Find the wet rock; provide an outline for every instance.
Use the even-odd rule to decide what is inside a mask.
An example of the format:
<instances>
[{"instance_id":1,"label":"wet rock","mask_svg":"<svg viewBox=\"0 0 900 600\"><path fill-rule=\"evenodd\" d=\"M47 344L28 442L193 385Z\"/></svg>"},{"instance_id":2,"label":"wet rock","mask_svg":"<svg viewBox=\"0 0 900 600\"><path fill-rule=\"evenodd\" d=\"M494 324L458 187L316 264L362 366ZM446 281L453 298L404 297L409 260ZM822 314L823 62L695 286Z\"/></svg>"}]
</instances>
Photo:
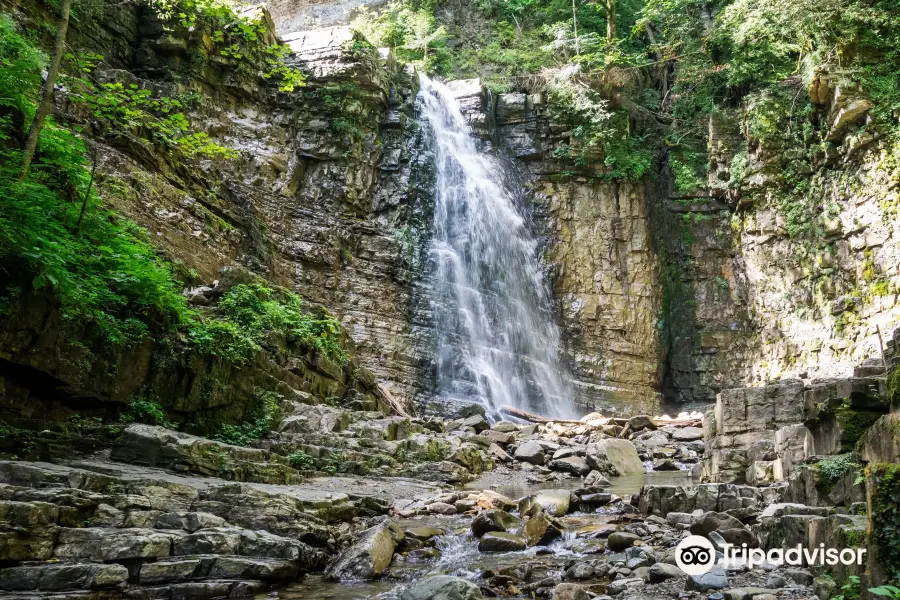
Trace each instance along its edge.
<instances>
[{"instance_id":1,"label":"wet rock","mask_svg":"<svg viewBox=\"0 0 900 600\"><path fill-rule=\"evenodd\" d=\"M754 587L741 587L728 590L723 593L726 600L758 600L763 595L770 595L771 589L767 586L766 588Z\"/></svg>"},{"instance_id":2,"label":"wet rock","mask_svg":"<svg viewBox=\"0 0 900 600\"><path fill-rule=\"evenodd\" d=\"M607 544L610 549L615 552L623 550L632 546L636 541L641 540L639 536L632 533L618 531L610 534L607 540Z\"/></svg>"},{"instance_id":3,"label":"wet rock","mask_svg":"<svg viewBox=\"0 0 900 600\"><path fill-rule=\"evenodd\" d=\"M627 578L618 579L612 582L608 585L606 590L609 595L614 596L621 594L627 590L641 586L644 582L640 577L632 578Z\"/></svg>"},{"instance_id":4,"label":"wet rock","mask_svg":"<svg viewBox=\"0 0 900 600\"><path fill-rule=\"evenodd\" d=\"M0 591L53 591L79 589L94 589L116 587L124 584L129 576L127 568L118 564L37 564L0 569Z\"/></svg>"},{"instance_id":5,"label":"wet rock","mask_svg":"<svg viewBox=\"0 0 900 600\"><path fill-rule=\"evenodd\" d=\"M566 583L561 583L553 589L551 598L554 600L590 600L591 596L582 586L576 584Z\"/></svg>"},{"instance_id":6,"label":"wet rock","mask_svg":"<svg viewBox=\"0 0 900 600\"><path fill-rule=\"evenodd\" d=\"M673 459L667 458L663 459L658 459L653 461L652 466L652 471L678 471L679 468Z\"/></svg>"},{"instance_id":7,"label":"wet rock","mask_svg":"<svg viewBox=\"0 0 900 600\"><path fill-rule=\"evenodd\" d=\"M482 536L479 542L479 551L484 552L508 552L517 551L525 549L526 545L525 541L517 535L504 532L488 532Z\"/></svg>"},{"instance_id":8,"label":"wet rock","mask_svg":"<svg viewBox=\"0 0 900 600\"><path fill-rule=\"evenodd\" d=\"M656 425L650 417L646 415L640 415L629 418L629 427L631 431L640 431L646 429L657 429Z\"/></svg>"},{"instance_id":9,"label":"wet rock","mask_svg":"<svg viewBox=\"0 0 900 600\"><path fill-rule=\"evenodd\" d=\"M479 588L474 584L459 577L445 576L437 576L411 586L400 593L400 600L481 600L483 596Z\"/></svg>"},{"instance_id":10,"label":"wet rock","mask_svg":"<svg viewBox=\"0 0 900 600\"><path fill-rule=\"evenodd\" d=\"M686 574L679 568L675 565L657 562L650 567L647 573L647 581L652 584L659 583L669 579L685 578Z\"/></svg>"},{"instance_id":11,"label":"wet rock","mask_svg":"<svg viewBox=\"0 0 900 600\"><path fill-rule=\"evenodd\" d=\"M689 576L686 581L685 589L689 591L696 591L703 592L711 590L723 589L728 586L728 579L724 567L720 564L715 564L710 571L702 575L696 576Z\"/></svg>"},{"instance_id":12,"label":"wet rock","mask_svg":"<svg viewBox=\"0 0 900 600\"><path fill-rule=\"evenodd\" d=\"M718 532L723 537L726 542L739 547L745 544L749 547L754 547L758 546L758 541L755 535L748 529L742 527L740 528L736 528L724 529Z\"/></svg>"},{"instance_id":13,"label":"wet rock","mask_svg":"<svg viewBox=\"0 0 900 600\"><path fill-rule=\"evenodd\" d=\"M476 505L483 509L495 509L509 510L517 508L517 503L511 499L497 492L490 490L485 490L479 493L475 501Z\"/></svg>"},{"instance_id":14,"label":"wet rock","mask_svg":"<svg viewBox=\"0 0 900 600\"><path fill-rule=\"evenodd\" d=\"M593 470L585 477L584 484L587 487L607 487L611 485L607 478L603 476L603 474L595 470Z\"/></svg>"},{"instance_id":15,"label":"wet rock","mask_svg":"<svg viewBox=\"0 0 900 600\"><path fill-rule=\"evenodd\" d=\"M514 454L516 459L536 465L543 465L546 459L543 447L536 441L531 440L520 445L516 450Z\"/></svg>"},{"instance_id":16,"label":"wet rock","mask_svg":"<svg viewBox=\"0 0 900 600\"><path fill-rule=\"evenodd\" d=\"M493 426L492 430L497 432L506 433L511 433L516 434L519 430L519 426L515 423L504 421L500 421Z\"/></svg>"},{"instance_id":17,"label":"wet rock","mask_svg":"<svg viewBox=\"0 0 900 600\"><path fill-rule=\"evenodd\" d=\"M644 468L633 443L627 440L615 439L606 439L587 446L586 453L586 461L592 469L614 476L620 476L640 474L644 473Z\"/></svg>"},{"instance_id":18,"label":"wet rock","mask_svg":"<svg viewBox=\"0 0 900 600\"><path fill-rule=\"evenodd\" d=\"M562 536L563 528L560 523L542 513L538 513L530 518L526 523L521 533L525 538L529 546L543 546L548 544Z\"/></svg>"},{"instance_id":19,"label":"wet rock","mask_svg":"<svg viewBox=\"0 0 900 600\"><path fill-rule=\"evenodd\" d=\"M678 441L685 442L699 440L703 439L703 432L702 428L696 427L685 427L676 429L672 434L672 439Z\"/></svg>"},{"instance_id":20,"label":"wet rock","mask_svg":"<svg viewBox=\"0 0 900 600\"><path fill-rule=\"evenodd\" d=\"M563 516L568 513L571 501L571 492L568 490L557 489L555 490L542 490L536 494L531 495L519 500L518 507L520 514L524 516L527 513L535 506L553 516Z\"/></svg>"},{"instance_id":21,"label":"wet rock","mask_svg":"<svg viewBox=\"0 0 900 600\"><path fill-rule=\"evenodd\" d=\"M584 458L574 456L570 456L561 459L551 460L548 466L553 470L567 472L577 476L583 476L588 474L592 470Z\"/></svg>"},{"instance_id":22,"label":"wet rock","mask_svg":"<svg viewBox=\"0 0 900 600\"><path fill-rule=\"evenodd\" d=\"M371 579L381 576L390 563L396 546L403 539L404 535L394 522L387 519L364 532L359 540L340 554L327 568L325 572L325 579L333 581L350 581Z\"/></svg>"},{"instance_id":23,"label":"wet rock","mask_svg":"<svg viewBox=\"0 0 900 600\"><path fill-rule=\"evenodd\" d=\"M458 428L472 428L478 433L485 431L490 429L490 425L484 416L480 414L476 414L463 419L458 422Z\"/></svg>"},{"instance_id":24,"label":"wet rock","mask_svg":"<svg viewBox=\"0 0 900 600\"><path fill-rule=\"evenodd\" d=\"M424 526L422 527L416 527L407 529L404 531L405 537L422 541L428 541L440 535L444 535L445 530L433 527Z\"/></svg>"},{"instance_id":25,"label":"wet rock","mask_svg":"<svg viewBox=\"0 0 900 600\"><path fill-rule=\"evenodd\" d=\"M695 535L707 536L712 531L718 531L728 529L743 528L743 524L737 519L725 513L713 512L707 512L694 519L690 526L690 532Z\"/></svg>"},{"instance_id":26,"label":"wet rock","mask_svg":"<svg viewBox=\"0 0 900 600\"><path fill-rule=\"evenodd\" d=\"M584 505L589 510L598 506L604 506L608 504L612 501L613 495L609 493L604 492L600 493L587 494L579 497L580 504Z\"/></svg>"},{"instance_id":27,"label":"wet rock","mask_svg":"<svg viewBox=\"0 0 900 600\"><path fill-rule=\"evenodd\" d=\"M455 505L443 502L435 502L428 505L427 506L428 511L433 514L446 515L453 515L457 513Z\"/></svg>"},{"instance_id":28,"label":"wet rock","mask_svg":"<svg viewBox=\"0 0 900 600\"><path fill-rule=\"evenodd\" d=\"M521 528L522 524L521 520L507 512L502 510L493 509L481 512L472 521L471 529L474 536L479 538L490 532L510 532Z\"/></svg>"},{"instance_id":29,"label":"wet rock","mask_svg":"<svg viewBox=\"0 0 900 600\"><path fill-rule=\"evenodd\" d=\"M652 549L642 546L632 546L625 549L626 563L626 567L633 570L642 567L648 567L652 565L656 562L656 557Z\"/></svg>"}]
</instances>

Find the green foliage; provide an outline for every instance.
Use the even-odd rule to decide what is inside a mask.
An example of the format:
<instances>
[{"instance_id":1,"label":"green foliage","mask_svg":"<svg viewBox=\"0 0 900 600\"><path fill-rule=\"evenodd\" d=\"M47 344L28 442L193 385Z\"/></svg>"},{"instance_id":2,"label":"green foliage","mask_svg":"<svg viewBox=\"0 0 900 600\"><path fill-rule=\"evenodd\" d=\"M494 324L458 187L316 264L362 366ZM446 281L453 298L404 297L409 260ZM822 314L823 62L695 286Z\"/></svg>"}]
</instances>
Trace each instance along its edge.
<instances>
[{"instance_id":1,"label":"green foliage","mask_svg":"<svg viewBox=\"0 0 900 600\"><path fill-rule=\"evenodd\" d=\"M217 434L212 438L225 443L241 446L245 446L254 440L260 439L271 430L281 418L280 400L281 396L275 392L258 389L254 392L254 406L250 419L237 425L227 424L222 425Z\"/></svg>"},{"instance_id":2,"label":"green foliage","mask_svg":"<svg viewBox=\"0 0 900 600\"><path fill-rule=\"evenodd\" d=\"M437 24L434 15L434 2L427 0L419 2L392 1L374 18L365 7L359 10L351 26L377 47L390 47L401 60L412 63L425 72L446 73L449 66L450 54L446 47L447 32L445 28Z\"/></svg>"},{"instance_id":3,"label":"green foliage","mask_svg":"<svg viewBox=\"0 0 900 600\"><path fill-rule=\"evenodd\" d=\"M16 113L30 117L34 110L33 102L41 83L41 71L45 68L47 61L46 55L38 49L32 41L17 32L15 24L8 14L0 14L0 147L16 133L12 120Z\"/></svg>"},{"instance_id":4,"label":"green foliage","mask_svg":"<svg viewBox=\"0 0 900 600\"><path fill-rule=\"evenodd\" d=\"M842 594L834 597L833 600L859 600L860 596L860 578L857 576L850 576L845 584L840 587Z\"/></svg>"},{"instance_id":5,"label":"green foliage","mask_svg":"<svg viewBox=\"0 0 900 600\"><path fill-rule=\"evenodd\" d=\"M275 290L259 284L242 284L235 287L222 297L215 314L203 317L193 324L189 332L189 338L201 351L239 365L246 364L262 349L271 348L279 340L321 353L340 364L344 364L348 357L340 342L342 329L337 319L322 309L306 312L302 308L302 302L298 295L282 290Z\"/></svg>"},{"instance_id":6,"label":"green foliage","mask_svg":"<svg viewBox=\"0 0 900 600\"><path fill-rule=\"evenodd\" d=\"M318 102L331 118L330 127L334 133L348 138L354 142L360 142L365 138L366 124L371 112L368 104L370 99L361 89L356 82L347 82L326 85L308 93L308 97Z\"/></svg>"},{"instance_id":7,"label":"green foliage","mask_svg":"<svg viewBox=\"0 0 900 600\"><path fill-rule=\"evenodd\" d=\"M900 588L890 585L886 585L873 588L869 588L868 591L873 594L877 596L887 597L895 600L900 599Z\"/></svg>"},{"instance_id":8,"label":"green foliage","mask_svg":"<svg viewBox=\"0 0 900 600\"><path fill-rule=\"evenodd\" d=\"M131 396L127 410L120 414L120 421L124 423L139 422L153 425L157 425L169 429L178 429L175 423L168 421L165 411L157 399L152 397L148 398L141 395Z\"/></svg>"},{"instance_id":9,"label":"green foliage","mask_svg":"<svg viewBox=\"0 0 900 600\"><path fill-rule=\"evenodd\" d=\"M845 454L824 456L816 463L814 468L818 471L819 475L817 486L820 491L826 494L830 493L836 483L842 479L847 471L861 469L857 455L853 451Z\"/></svg>"},{"instance_id":10,"label":"green foliage","mask_svg":"<svg viewBox=\"0 0 900 600\"><path fill-rule=\"evenodd\" d=\"M156 98L149 89L142 89L136 84L127 85L118 82L98 83L90 77L90 69L103 58L96 55L78 56L70 54L67 58L76 65L82 76L64 78L65 84L71 88L70 98L90 110L92 117L103 123L117 135L125 134L143 137L170 149L176 149L189 158L197 156L235 158L238 152L213 142L205 132L191 132L189 120L182 111L182 102L178 99L163 97Z\"/></svg>"},{"instance_id":11,"label":"green foliage","mask_svg":"<svg viewBox=\"0 0 900 600\"><path fill-rule=\"evenodd\" d=\"M900 496L900 464L868 464L866 473L872 484L871 507L870 522L879 524L870 532L878 549L878 557L892 582L900 582L900 504L896 501Z\"/></svg>"},{"instance_id":12,"label":"green foliage","mask_svg":"<svg viewBox=\"0 0 900 600\"><path fill-rule=\"evenodd\" d=\"M314 459L303 450L299 450L290 454L286 457L290 464L295 468L299 470L309 470L314 468Z\"/></svg>"},{"instance_id":13,"label":"green foliage","mask_svg":"<svg viewBox=\"0 0 900 600\"><path fill-rule=\"evenodd\" d=\"M180 27L182 36L202 26L212 31L212 41L217 44L219 55L235 60L239 70L254 75L260 65L263 79L274 79L279 81L279 91L290 92L305 85L305 77L299 69L287 65L284 60L290 53L289 46L278 43L270 43L271 33L267 29L261 11L237 10L243 8L241 4L233 0L151 0L150 4L169 29Z\"/></svg>"}]
</instances>

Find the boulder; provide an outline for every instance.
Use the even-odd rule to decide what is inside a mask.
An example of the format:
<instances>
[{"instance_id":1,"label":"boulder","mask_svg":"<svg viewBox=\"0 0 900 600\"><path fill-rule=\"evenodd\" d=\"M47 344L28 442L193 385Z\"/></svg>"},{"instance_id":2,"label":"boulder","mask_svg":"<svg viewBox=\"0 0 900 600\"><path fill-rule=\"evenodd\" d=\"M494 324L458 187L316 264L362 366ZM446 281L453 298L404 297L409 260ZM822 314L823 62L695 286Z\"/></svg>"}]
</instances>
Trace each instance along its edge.
<instances>
[{"instance_id":1,"label":"boulder","mask_svg":"<svg viewBox=\"0 0 900 600\"><path fill-rule=\"evenodd\" d=\"M570 456L561 459L551 460L548 466L553 470L567 472L577 476L583 476L588 474L592 470L584 458L576 456Z\"/></svg>"},{"instance_id":2,"label":"boulder","mask_svg":"<svg viewBox=\"0 0 900 600\"><path fill-rule=\"evenodd\" d=\"M544 465L546 458L543 447L536 441L531 440L523 443L515 451L514 456L516 459L536 465Z\"/></svg>"},{"instance_id":3,"label":"boulder","mask_svg":"<svg viewBox=\"0 0 900 600\"><path fill-rule=\"evenodd\" d=\"M564 527L553 519L548 517L542 512L531 517L526 523L521 533L525 538L529 546L538 546L547 545L556 539L562 536Z\"/></svg>"},{"instance_id":4,"label":"boulder","mask_svg":"<svg viewBox=\"0 0 900 600\"><path fill-rule=\"evenodd\" d=\"M686 427L682 428L677 428L672 434L672 438L673 440L685 442L699 440L703 439L703 429L699 427Z\"/></svg>"},{"instance_id":5,"label":"boulder","mask_svg":"<svg viewBox=\"0 0 900 600\"><path fill-rule=\"evenodd\" d=\"M645 582L639 577L634 577L632 578L627 577L615 580L607 586L606 590L608 595L618 595L629 589L642 586Z\"/></svg>"},{"instance_id":6,"label":"boulder","mask_svg":"<svg viewBox=\"0 0 900 600\"><path fill-rule=\"evenodd\" d=\"M726 529L730 529L743 528L743 524L737 519L725 513L713 512L707 512L694 519L690 526L690 532L695 535L706 536L712 531L718 531Z\"/></svg>"},{"instance_id":7,"label":"boulder","mask_svg":"<svg viewBox=\"0 0 900 600\"><path fill-rule=\"evenodd\" d=\"M552 592L551 600L590 600L591 596L583 587L577 584L567 583L561 583L554 588Z\"/></svg>"},{"instance_id":8,"label":"boulder","mask_svg":"<svg viewBox=\"0 0 900 600\"><path fill-rule=\"evenodd\" d=\"M610 550L616 552L624 550L632 546L637 541L641 539L638 535L627 532L618 531L611 533L607 539L607 544Z\"/></svg>"},{"instance_id":9,"label":"boulder","mask_svg":"<svg viewBox=\"0 0 900 600\"><path fill-rule=\"evenodd\" d=\"M704 591L723 589L728 586L728 581L726 572L724 568L721 564L715 564L710 571L704 574L696 576L689 576L686 581L685 589L691 591L706 592Z\"/></svg>"},{"instance_id":10,"label":"boulder","mask_svg":"<svg viewBox=\"0 0 900 600\"><path fill-rule=\"evenodd\" d=\"M479 542L479 551L484 552L510 552L522 550L526 548L526 543L521 537L505 532L488 532L482 536Z\"/></svg>"},{"instance_id":11,"label":"boulder","mask_svg":"<svg viewBox=\"0 0 900 600\"><path fill-rule=\"evenodd\" d=\"M589 445L586 451L586 459L589 466L593 469L609 475L618 476L634 475L644 473L643 465L632 442L627 440L617 439L605 439Z\"/></svg>"},{"instance_id":12,"label":"boulder","mask_svg":"<svg viewBox=\"0 0 900 600\"><path fill-rule=\"evenodd\" d=\"M685 578L686 574L679 568L675 565L664 563L654 563L649 569L647 575L648 582L652 584L659 583L669 579L681 578Z\"/></svg>"},{"instance_id":13,"label":"boulder","mask_svg":"<svg viewBox=\"0 0 900 600\"><path fill-rule=\"evenodd\" d=\"M356 581L376 578L381 576L391 562L396 545L404 539L404 534L392 520L387 519L365 531L357 541L338 555L325 571L325 579L332 581Z\"/></svg>"},{"instance_id":14,"label":"boulder","mask_svg":"<svg viewBox=\"0 0 900 600\"><path fill-rule=\"evenodd\" d=\"M495 509L510 510L517 508L517 503L511 499L497 492L490 490L483 490L477 497L475 501L476 505L483 509Z\"/></svg>"},{"instance_id":15,"label":"boulder","mask_svg":"<svg viewBox=\"0 0 900 600\"><path fill-rule=\"evenodd\" d=\"M471 529L474 536L479 538L490 532L509 532L519 529L522 525L522 521L516 517L505 511L496 509L482 511L474 518L471 525Z\"/></svg>"},{"instance_id":16,"label":"boulder","mask_svg":"<svg viewBox=\"0 0 900 600\"><path fill-rule=\"evenodd\" d=\"M74 589L94 589L122 586L128 578L128 568L118 564L33 564L0 569L0 591L54 591Z\"/></svg>"},{"instance_id":17,"label":"boulder","mask_svg":"<svg viewBox=\"0 0 900 600\"><path fill-rule=\"evenodd\" d=\"M571 501L571 493L569 490L557 489L552 490L542 490L536 494L520 499L518 505L519 513L523 516L536 506L551 515L558 517L566 515L568 513Z\"/></svg>"},{"instance_id":18,"label":"boulder","mask_svg":"<svg viewBox=\"0 0 900 600\"><path fill-rule=\"evenodd\" d=\"M670 458L664 458L662 459L658 459L653 461L652 466L652 471L676 471L680 470L674 460Z\"/></svg>"},{"instance_id":19,"label":"boulder","mask_svg":"<svg viewBox=\"0 0 900 600\"><path fill-rule=\"evenodd\" d=\"M459 577L445 576L437 576L415 584L400 592L399 600L482 600L483 596L479 588L474 584Z\"/></svg>"},{"instance_id":20,"label":"boulder","mask_svg":"<svg viewBox=\"0 0 900 600\"><path fill-rule=\"evenodd\" d=\"M609 481L599 471L593 470L585 477L584 484L587 487L607 487L611 485Z\"/></svg>"}]
</instances>

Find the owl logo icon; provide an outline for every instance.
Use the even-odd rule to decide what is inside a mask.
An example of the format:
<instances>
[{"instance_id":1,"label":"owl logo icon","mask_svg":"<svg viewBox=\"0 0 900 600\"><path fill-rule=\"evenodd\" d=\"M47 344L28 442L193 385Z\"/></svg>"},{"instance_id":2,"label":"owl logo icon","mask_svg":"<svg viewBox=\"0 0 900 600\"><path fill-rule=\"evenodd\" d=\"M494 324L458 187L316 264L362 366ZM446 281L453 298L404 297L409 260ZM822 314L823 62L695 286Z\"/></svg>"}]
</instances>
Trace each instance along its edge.
<instances>
[{"instance_id":1,"label":"owl logo icon","mask_svg":"<svg viewBox=\"0 0 900 600\"><path fill-rule=\"evenodd\" d=\"M716 561L716 555L715 550L711 542L702 536L692 535L683 539L676 547L675 557L676 565L684 572L688 575L695 576L703 575L711 570Z\"/></svg>"}]
</instances>

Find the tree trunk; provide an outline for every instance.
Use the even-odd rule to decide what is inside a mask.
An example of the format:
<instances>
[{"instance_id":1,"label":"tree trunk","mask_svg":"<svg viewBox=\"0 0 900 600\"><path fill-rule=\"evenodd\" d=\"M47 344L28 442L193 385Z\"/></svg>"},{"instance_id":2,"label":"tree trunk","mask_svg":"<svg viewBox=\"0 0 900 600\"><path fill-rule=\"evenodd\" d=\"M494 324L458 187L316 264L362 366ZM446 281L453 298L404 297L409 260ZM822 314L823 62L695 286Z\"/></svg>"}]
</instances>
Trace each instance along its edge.
<instances>
[{"instance_id":1,"label":"tree trunk","mask_svg":"<svg viewBox=\"0 0 900 600\"><path fill-rule=\"evenodd\" d=\"M23 149L23 157L22 168L19 179L23 180L27 174L36 151L39 135L45 119L52 107L52 101L55 83L60 67L62 57L64 52L71 4L71 0L61 0L60 17L50 65L47 76L42 89L42 98L28 132Z\"/></svg>"},{"instance_id":2,"label":"tree trunk","mask_svg":"<svg viewBox=\"0 0 900 600\"><path fill-rule=\"evenodd\" d=\"M97 167L98 159L96 146L92 151L92 166L88 185L82 203L78 219L73 232L78 236L90 197Z\"/></svg>"},{"instance_id":3,"label":"tree trunk","mask_svg":"<svg viewBox=\"0 0 900 600\"><path fill-rule=\"evenodd\" d=\"M616 34L616 0L606 0L607 32L607 42L610 47L614 46Z\"/></svg>"}]
</instances>

